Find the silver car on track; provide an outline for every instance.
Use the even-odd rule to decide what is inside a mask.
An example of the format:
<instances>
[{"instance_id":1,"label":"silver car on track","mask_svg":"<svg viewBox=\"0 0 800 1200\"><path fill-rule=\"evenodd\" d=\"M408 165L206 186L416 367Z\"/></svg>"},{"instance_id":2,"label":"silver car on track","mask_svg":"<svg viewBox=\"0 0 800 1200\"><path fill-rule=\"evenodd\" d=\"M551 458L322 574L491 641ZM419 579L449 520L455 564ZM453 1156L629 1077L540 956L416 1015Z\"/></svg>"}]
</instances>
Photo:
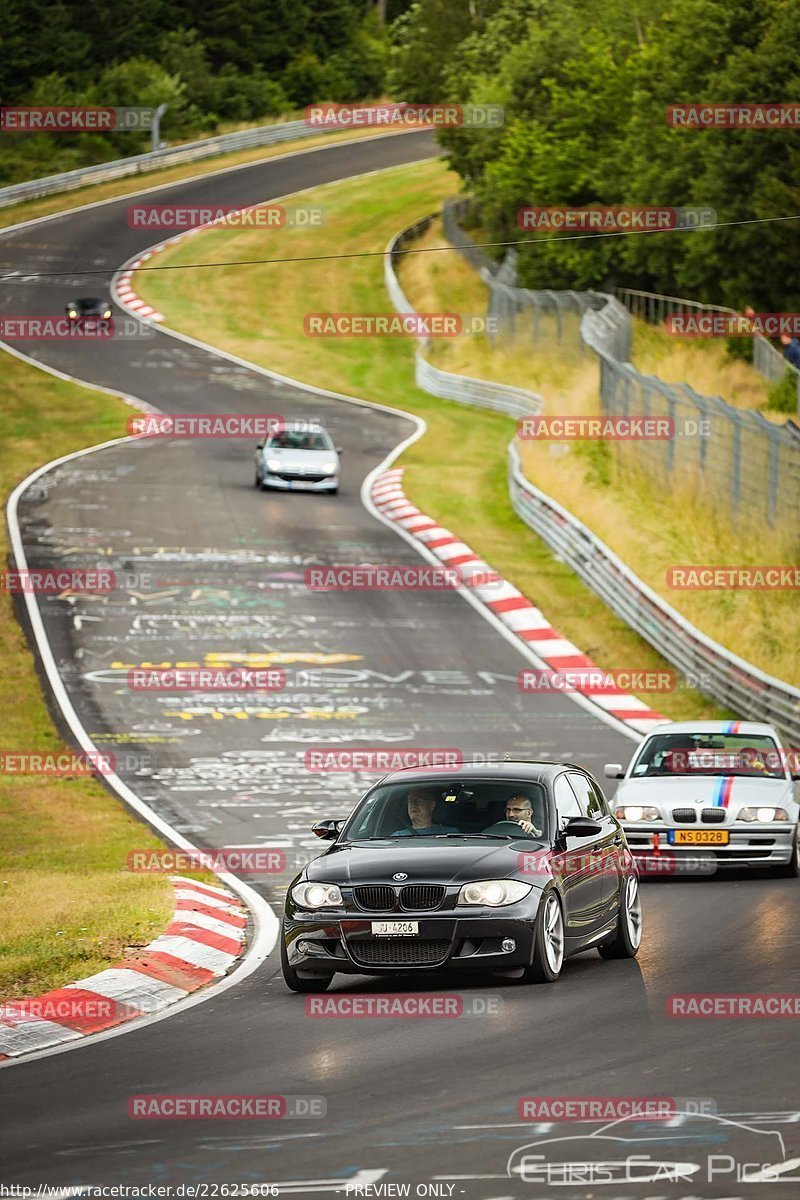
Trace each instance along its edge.
<instances>
[{"instance_id":1,"label":"silver car on track","mask_svg":"<svg viewBox=\"0 0 800 1200\"><path fill-rule=\"evenodd\" d=\"M647 857L651 874L661 855L664 867L673 862L680 870L682 857L699 865L769 868L783 875L800 876L800 809L797 786L800 776L797 751L783 749L778 732L768 724L744 721L698 721L657 724L642 743L625 771L619 763L606 764L606 777L622 779L611 806L622 824L633 855Z\"/></svg>"},{"instance_id":2,"label":"silver car on track","mask_svg":"<svg viewBox=\"0 0 800 1200\"><path fill-rule=\"evenodd\" d=\"M321 425L310 425L306 422L285 423L281 430L272 434L257 445L255 465L255 486L263 490L274 489L287 491L298 490L331 493L338 492L340 473L340 451L334 444L327 430Z\"/></svg>"}]
</instances>

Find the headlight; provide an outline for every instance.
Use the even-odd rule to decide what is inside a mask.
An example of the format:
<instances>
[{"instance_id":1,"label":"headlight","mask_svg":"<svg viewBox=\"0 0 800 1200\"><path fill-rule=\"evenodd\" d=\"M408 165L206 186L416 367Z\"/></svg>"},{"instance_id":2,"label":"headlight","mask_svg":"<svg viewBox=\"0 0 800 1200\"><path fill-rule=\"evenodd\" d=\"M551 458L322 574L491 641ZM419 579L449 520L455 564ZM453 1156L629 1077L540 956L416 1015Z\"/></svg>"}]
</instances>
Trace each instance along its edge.
<instances>
[{"instance_id":1,"label":"headlight","mask_svg":"<svg viewBox=\"0 0 800 1200\"><path fill-rule=\"evenodd\" d=\"M480 881L467 884L462 887L457 900L457 905L464 905L498 907L515 903L524 898L532 889L532 885L521 881L513 880L493 880L489 881Z\"/></svg>"},{"instance_id":2,"label":"headlight","mask_svg":"<svg viewBox=\"0 0 800 1200\"><path fill-rule=\"evenodd\" d=\"M323 474L330 476L336 473L337 465L334 461L330 463L326 464L322 467Z\"/></svg>"},{"instance_id":3,"label":"headlight","mask_svg":"<svg viewBox=\"0 0 800 1200\"><path fill-rule=\"evenodd\" d=\"M280 468L281 464L279 460L272 458L267 460L266 465L268 470L272 472L277 472Z\"/></svg>"},{"instance_id":4,"label":"headlight","mask_svg":"<svg viewBox=\"0 0 800 1200\"><path fill-rule=\"evenodd\" d=\"M788 821L789 818L787 812L781 808L767 807L746 807L741 809L738 815L738 819L745 821L755 821L765 823L776 821Z\"/></svg>"},{"instance_id":5,"label":"headlight","mask_svg":"<svg viewBox=\"0 0 800 1200\"><path fill-rule=\"evenodd\" d=\"M343 906L343 900L340 889L337 885L315 882L305 882L296 885L292 890L292 898L300 907L313 910L324 908L335 908Z\"/></svg>"},{"instance_id":6,"label":"headlight","mask_svg":"<svg viewBox=\"0 0 800 1200\"><path fill-rule=\"evenodd\" d=\"M655 821L660 819L660 814L657 808L650 806L620 806L615 809L615 815L617 819L634 822L645 821Z\"/></svg>"},{"instance_id":7,"label":"headlight","mask_svg":"<svg viewBox=\"0 0 800 1200\"><path fill-rule=\"evenodd\" d=\"M73 318L77 317L77 311L73 309L69 309L68 312L68 317Z\"/></svg>"},{"instance_id":8,"label":"headlight","mask_svg":"<svg viewBox=\"0 0 800 1200\"><path fill-rule=\"evenodd\" d=\"M104 311L103 316L105 318L110 318L112 314L110 309L108 309Z\"/></svg>"}]
</instances>

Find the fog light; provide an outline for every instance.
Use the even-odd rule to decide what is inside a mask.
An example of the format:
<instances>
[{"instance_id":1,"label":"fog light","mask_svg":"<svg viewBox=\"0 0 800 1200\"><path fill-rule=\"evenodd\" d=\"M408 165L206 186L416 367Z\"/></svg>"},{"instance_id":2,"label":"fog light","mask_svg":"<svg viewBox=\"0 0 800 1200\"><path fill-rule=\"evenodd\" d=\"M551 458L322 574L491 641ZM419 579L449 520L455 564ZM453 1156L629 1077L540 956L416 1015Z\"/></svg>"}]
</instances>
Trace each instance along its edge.
<instances>
[{"instance_id":1,"label":"fog light","mask_svg":"<svg viewBox=\"0 0 800 1200\"><path fill-rule=\"evenodd\" d=\"M501 944L502 951L508 953L513 952L516 948L516 943L514 939L508 938L504 938Z\"/></svg>"},{"instance_id":2,"label":"fog light","mask_svg":"<svg viewBox=\"0 0 800 1200\"><path fill-rule=\"evenodd\" d=\"M311 952L312 946L310 942L304 941L299 941L297 944L297 951L301 954L307 954Z\"/></svg>"}]
</instances>

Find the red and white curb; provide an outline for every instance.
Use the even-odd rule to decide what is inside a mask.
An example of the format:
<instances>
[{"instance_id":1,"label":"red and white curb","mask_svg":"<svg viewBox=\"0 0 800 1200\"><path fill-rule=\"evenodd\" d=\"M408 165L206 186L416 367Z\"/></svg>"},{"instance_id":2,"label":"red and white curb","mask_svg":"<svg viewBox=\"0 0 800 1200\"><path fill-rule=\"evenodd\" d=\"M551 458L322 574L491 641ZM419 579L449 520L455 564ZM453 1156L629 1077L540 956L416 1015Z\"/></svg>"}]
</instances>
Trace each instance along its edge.
<instances>
[{"instance_id":1,"label":"red and white curb","mask_svg":"<svg viewBox=\"0 0 800 1200\"><path fill-rule=\"evenodd\" d=\"M540 610L516 588L500 576L453 533L440 525L409 502L402 488L403 468L393 468L376 476L370 493L373 504L385 518L396 524L421 543L445 565L459 570L466 586L522 643L528 647L554 671L600 671L596 664L554 628ZM654 725L668 720L637 697L618 689L603 689L601 694L587 686L574 689L610 715L640 733L647 733Z\"/></svg>"},{"instance_id":2,"label":"red and white curb","mask_svg":"<svg viewBox=\"0 0 800 1200\"><path fill-rule=\"evenodd\" d=\"M159 322L164 321L164 316L141 299L134 291L131 285L133 271L142 266L144 262L151 257L151 253L146 253L129 264L116 278L114 282L114 291L115 297L122 306L136 316Z\"/></svg>"},{"instance_id":3,"label":"red and white curb","mask_svg":"<svg viewBox=\"0 0 800 1200\"><path fill-rule=\"evenodd\" d=\"M247 910L228 890L176 876L171 878L175 893L174 917L163 933L148 945L130 954L115 967L29 1000L10 1000L0 1004L0 1059L7 1059L85 1037L167 1008L219 977L226 976L243 952L246 940Z\"/></svg>"}]
</instances>

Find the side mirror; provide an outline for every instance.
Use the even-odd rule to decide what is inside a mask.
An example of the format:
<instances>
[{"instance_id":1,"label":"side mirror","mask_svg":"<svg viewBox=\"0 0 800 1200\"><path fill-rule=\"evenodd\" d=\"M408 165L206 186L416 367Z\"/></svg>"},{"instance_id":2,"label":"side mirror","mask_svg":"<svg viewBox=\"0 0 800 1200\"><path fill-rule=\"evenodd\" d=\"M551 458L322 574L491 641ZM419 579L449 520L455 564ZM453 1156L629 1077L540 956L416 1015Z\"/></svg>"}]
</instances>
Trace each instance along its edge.
<instances>
[{"instance_id":1,"label":"side mirror","mask_svg":"<svg viewBox=\"0 0 800 1200\"><path fill-rule=\"evenodd\" d=\"M330 819L319 821L313 825L311 830L315 835L323 840L329 840L334 841L338 836L340 829L344 822L341 820L335 820Z\"/></svg>"},{"instance_id":2,"label":"side mirror","mask_svg":"<svg viewBox=\"0 0 800 1200\"><path fill-rule=\"evenodd\" d=\"M257 442L256 449L260 450L263 449L265 444L264 441Z\"/></svg>"},{"instance_id":3,"label":"side mirror","mask_svg":"<svg viewBox=\"0 0 800 1200\"><path fill-rule=\"evenodd\" d=\"M580 816L569 818L564 827L563 832L565 836L583 838L595 836L602 832L603 827L601 823L587 817Z\"/></svg>"},{"instance_id":4,"label":"side mirror","mask_svg":"<svg viewBox=\"0 0 800 1200\"><path fill-rule=\"evenodd\" d=\"M623 766L617 763L607 763L604 767L604 774L605 778L618 779L624 778L625 772Z\"/></svg>"},{"instance_id":5,"label":"side mirror","mask_svg":"<svg viewBox=\"0 0 800 1200\"><path fill-rule=\"evenodd\" d=\"M344 451L343 447L339 446L335 446L335 450L338 455L341 456L344 452Z\"/></svg>"},{"instance_id":6,"label":"side mirror","mask_svg":"<svg viewBox=\"0 0 800 1200\"><path fill-rule=\"evenodd\" d=\"M791 779L796 782L800 782L800 772L792 772L791 775Z\"/></svg>"}]
</instances>

